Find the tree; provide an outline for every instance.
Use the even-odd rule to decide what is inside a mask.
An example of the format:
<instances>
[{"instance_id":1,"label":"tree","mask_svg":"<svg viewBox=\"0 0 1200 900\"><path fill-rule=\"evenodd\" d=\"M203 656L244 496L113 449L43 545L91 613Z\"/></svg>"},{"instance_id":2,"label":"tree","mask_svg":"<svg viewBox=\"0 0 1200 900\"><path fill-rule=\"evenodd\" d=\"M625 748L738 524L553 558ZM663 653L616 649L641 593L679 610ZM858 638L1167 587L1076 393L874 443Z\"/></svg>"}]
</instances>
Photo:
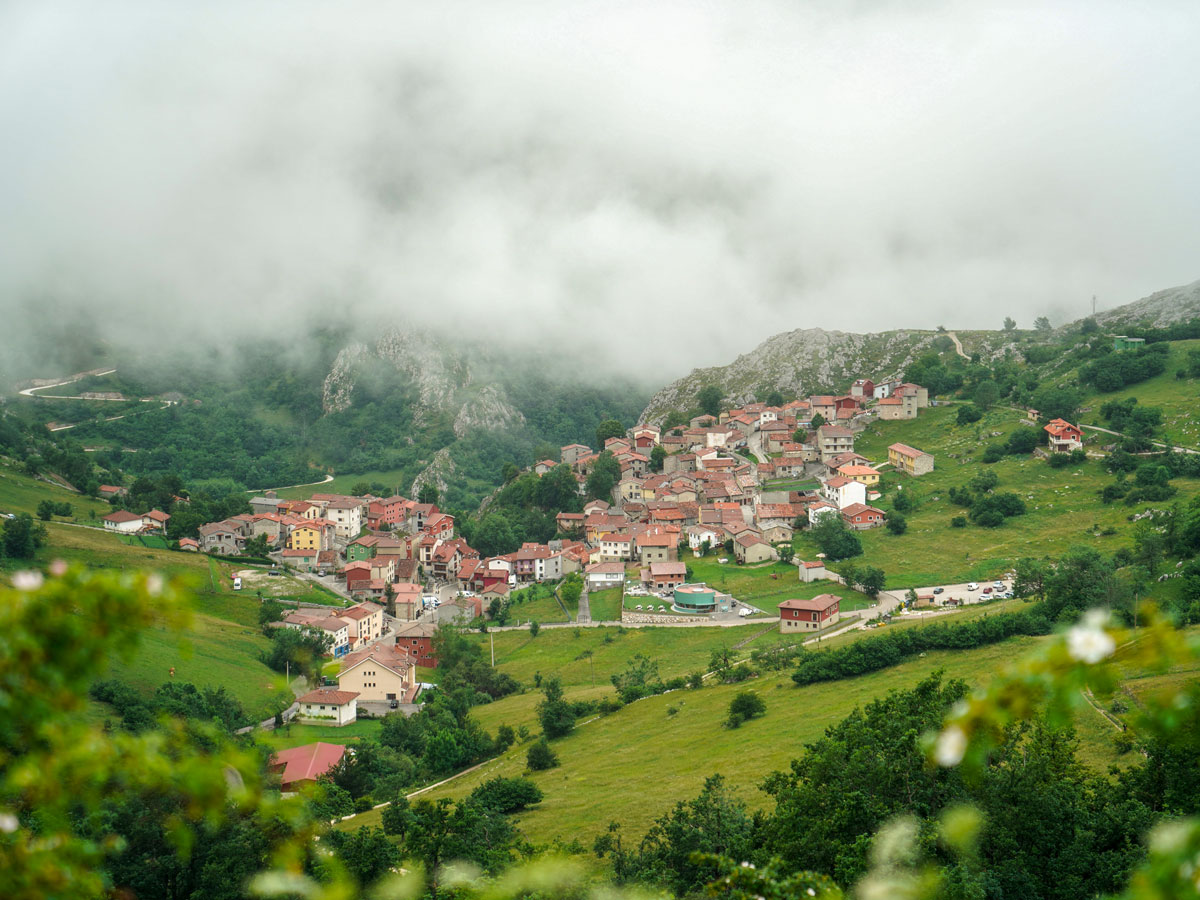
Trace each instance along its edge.
<instances>
[{"instance_id":1,"label":"tree","mask_svg":"<svg viewBox=\"0 0 1200 900\"><path fill-rule=\"evenodd\" d=\"M501 511L488 511L472 535L471 544L484 558L510 552L518 548L520 543L507 517Z\"/></svg>"},{"instance_id":2,"label":"tree","mask_svg":"<svg viewBox=\"0 0 1200 900\"><path fill-rule=\"evenodd\" d=\"M568 610L577 608L583 589L583 581L578 573L571 573L564 578L559 588L559 597Z\"/></svg>"},{"instance_id":3,"label":"tree","mask_svg":"<svg viewBox=\"0 0 1200 900\"><path fill-rule=\"evenodd\" d=\"M862 551L861 542L857 534L846 526L839 515L828 514L820 517L817 524L812 529L811 533L817 544L829 560L835 561L861 555Z\"/></svg>"},{"instance_id":4,"label":"tree","mask_svg":"<svg viewBox=\"0 0 1200 900\"><path fill-rule=\"evenodd\" d=\"M55 510L55 505L53 501L45 500L41 500L37 507L37 517L43 521L50 521L53 517Z\"/></svg>"},{"instance_id":5,"label":"tree","mask_svg":"<svg viewBox=\"0 0 1200 900\"><path fill-rule=\"evenodd\" d=\"M791 543L786 542L777 545L777 549L780 561L785 564L790 564L795 557L795 549Z\"/></svg>"},{"instance_id":6,"label":"tree","mask_svg":"<svg viewBox=\"0 0 1200 900\"><path fill-rule=\"evenodd\" d=\"M544 795L540 788L529 779L518 777L509 778L497 776L481 784L469 794L468 801L505 815L521 811L542 801Z\"/></svg>"},{"instance_id":7,"label":"tree","mask_svg":"<svg viewBox=\"0 0 1200 900\"><path fill-rule=\"evenodd\" d=\"M22 513L4 522L2 547L4 556L10 559L32 559L42 542L40 526L35 527L32 517L26 513Z\"/></svg>"},{"instance_id":8,"label":"tree","mask_svg":"<svg viewBox=\"0 0 1200 900\"><path fill-rule=\"evenodd\" d=\"M956 415L956 424L961 425L970 424L980 420L984 412L979 407L973 404L964 404L957 407Z\"/></svg>"},{"instance_id":9,"label":"tree","mask_svg":"<svg viewBox=\"0 0 1200 900\"><path fill-rule=\"evenodd\" d=\"M597 450L603 450L607 440L611 438L623 438L626 434L626 430L620 421L613 419L606 419L599 423L596 430L596 440Z\"/></svg>"},{"instance_id":10,"label":"tree","mask_svg":"<svg viewBox=\"0 0 1200 900\"><path fill-rule=\"evenodd\" d=\"M396 614L396 606L395 601L396 593L395 588L393 583L389 581L385 585L385 615L395 618Z\"/></svg>"},{"instance_id":11,"label":"tree","mask_svg":"<svg viewBox=\"0 0 1200 900\"><path fill-rule=\"evenodd\" d=\"M886 525L889 532L894 535L898 536L904 534L907 529L907 521L901 513L895 511L887 517Z\"/></svg>"},{"instance_id":12,"label":"tree","mask_svg":"<svg viewBox=\"0 0 1200 900\"><path fill-rule=\"evenodd\" d=\"M731 700L727 722L728 727L737 728L743 723L751 719L764 714L766 710L766 705L762 698L754 691L741 691Z\"/></svg>"},{"instance_id":13,"label":"tree","mask_svg":"<svg viewBox=\"0 0 1200 900\"><path fill-rule=\"evenodd\" d=\"M544 736L529 746L527 753L527 766L532 771L543 771L559 766L559 759L549 745Z\"/></svg>"},{"instance_id":14,"label":"tree","mask_svg":"<svg viewBox=\"0 0 1200 900\"><path fill-rule=\"evenodd\" d=\"M531 620L528 627L531 638L536 638L540 630L540 625L537 620Z\"/></svg>"},{"instance_id":15,"label":"tree","mask_svg":"<svg viewBox=\"0 0 1200 900\"><path fill-rule=\"evenodd\" d=\"M269 541L266 533L264 532L246 540L243 551L244 555L252 557L265 558L269 552Z\"/></svg>"},{"instance_id":16,"label":"tree","mask_svg":"<svg viewBox=\"0 0 1200 900\"><path fill-rule=\"evenodd\" d=\"M798 443L803 443L807 440L808 432L803 428L797 428L792 435L793 442Z\"/></svg>"},{"instance_id":17,"label":"tree","mask_svg":"<svg viewBox=\"0 0 1200 900\"><path fill-rule=\"evenodd\" d=\"M1010 332L1016 329L1017 325L1016 321L1010 317L1005 317L1003 324L1003 327L1006 332Z\"/></svg>"},{"instance_id":18,"label":"tree","mask_svg":"<svg viewBox=\"0 0 1200 900\"><path fill-rule=\"evenodd\" d=\"M1044 333L1050 332L1052 330L1052 326L1047 316L1039 316L1034 321L1034 328L1038 331Z\"/></svg>"},{"instance_id":19,"label":"tree","mask_svg":"<svg viewBox=\"0 0 1200 900\"><path fill-rule=\"evenodd\" d=\"M986 410L996 403L1000 396L1000 389L994 380L988 379L980 382L976 387L974 393L974 399L976 404L981 408Z\"/></svg>"},{"instance_id":20,"label":"tree","mask_svg":"<svg viewBox=\"0 0 1200 900\"><path fill-rule=\"evenodd\" d=\"M867 566L858 571L858 582L860 590L873 600L877 598L879 592L883 590L886 578L885 574L881 569L871 566Z\"/></svg>"},{"instance_id":21,"label":"tree","mask_svg":"<svg viewBox=\"0 0 1200 900\"><path fill-rule=\"evenodd\" d=\"M819 413L817 413L812 416L810 424L814 430L823 426L827 423L823 415Z\"/></svg>"},{"instance_id":22,"label":"tree","mask_svg":"<svg viewBox=\"0 0 1200 900\"><path fill-rule=\"evenodd\" d=\"M576 718L573 707L564 697L560 679L554 676L543 680L542 687L546 698L537 706L537 714L545 736L552 739L567 735L574 729Z\"/></svg>"},{"instance_id":23,"label":"tree","mask_svg":"<svg viewBox=\"0 0 1200 900\"><path fill-rule=\"evenodd\" d=\"M1072 548L1059 559L1053 570L1045 576L1044 587L1046 613L1052 620L1077 618L1080 613L1095 606L1111 606L1116 596L1117 583L1113 564L1093 548L1076 546Z\"/></svg>"},{"instance_id":24,"label":"tree","mask_svg":"<svg viewBox=\"0 0 1200 900\"><path fill-rule=\"evenodd\" d=\"M611 500L613 489L620 478L621 471L619 463L610 451L604 450L596 460L586 482L586 489L589 496L593 499Z\"/></svg>"},{"instance_id":25,"label":"tree","mask_svg":"<svg viewBox=\"0 0 1200 900\"><path fill-rule=\"evenodd\" d=\"M701 412L710 416L718 417L721 411L721 407L723 396L721 389L714 385L706 385L697 393L697 402Z\"/></svg>"},{"instance_id":26,"label":"tree","mask_svg":"<svg viewBox=\"0 0 1200 900\"><path fill-rule=\"evenodd\" d=\"M351 875L359 885L367 886L399 866L402 861L401 853L380 827L367 826L351 831L330 830L325 839Z\"/></svg>"},{"instance_id":27,"label":"tree","mask_svg":"<svg viewBox=\"0 0 1200 900\"><path fill-rule=\"evenodd\" d=\"M510 461L505 463L502 469L502 478L504 483L508 484L520 475L520 468L514 463Z\"/></svg>"},{"instance_id":28,"label":"tree","mask_svg":"<svg viewBox=\"0 0 1200 900\"><path fill-rule=\"evenodd\" d=\"M418 502L424 504L437 505L440 495L437 485L431 482L426 482L421 485L418 494Z\"/></svg>"},{"instance_id":29,"label":"tree","mask_svg":"<svg viewBox=\"0 0 1200 900\"><path fill-rule=\"evenodd\" d=\"M772 390L767 396L765 400L766 405L772 407L781 407L785 401L780 391L776 390Z\"/></svg>"},{"instance_id":30,"label":"tree","mask_svg":"<svg viewBox=\"0 0 1200 900\"><path fill-rule=\"evenodd\" d=\"M662 472L667 454L666 450L660 445L656 445L651 449L650 458L650 470L653 472Z\"/></svg>"}]
</instances>

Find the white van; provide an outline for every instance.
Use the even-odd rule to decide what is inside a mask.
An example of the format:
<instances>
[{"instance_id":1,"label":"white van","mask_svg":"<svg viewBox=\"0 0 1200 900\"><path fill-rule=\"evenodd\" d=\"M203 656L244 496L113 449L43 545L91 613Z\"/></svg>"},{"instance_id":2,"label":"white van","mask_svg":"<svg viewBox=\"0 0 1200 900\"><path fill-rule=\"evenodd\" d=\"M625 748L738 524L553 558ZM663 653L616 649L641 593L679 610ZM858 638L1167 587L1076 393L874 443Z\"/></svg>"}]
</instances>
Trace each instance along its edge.
<instances>
[{"instance_id":1,"label":"white van","mask_svg":"<svg viewBox=\"0 0 1200 900\"><path fill-rule=\"evenodd\" d=\"M240 576L234 578L233 583L233 590L238 591L242 590L242 580Z\"/></svg>"}]
</instances>

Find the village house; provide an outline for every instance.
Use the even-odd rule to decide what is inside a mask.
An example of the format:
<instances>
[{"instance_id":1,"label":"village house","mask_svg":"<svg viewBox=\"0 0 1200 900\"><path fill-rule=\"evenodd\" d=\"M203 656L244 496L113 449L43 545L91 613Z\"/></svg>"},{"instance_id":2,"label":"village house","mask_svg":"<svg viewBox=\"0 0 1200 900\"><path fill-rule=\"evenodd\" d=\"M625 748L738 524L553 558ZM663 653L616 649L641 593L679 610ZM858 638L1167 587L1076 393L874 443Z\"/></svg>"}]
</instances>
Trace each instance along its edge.
<instances>
[{"instance_id":1,"label":"village house","mask_svg":"<svg viewBox=\"0 0 1200 900\"><path fill-rule=\"evenodd\" d=\"M600 561L629 561L633 559L633 537L626 533L609 533L601 536L599 540Z\"/></svg>"},{"instance_id":2,"label":"village house","mask_svg":"<svg viewBox=\"0 0 1200 900\"><path fill-rule=\"evenodd\" d=\"M200 548L199 542L195 539L187 537L179 538L179 550L190 552L198 552Z\"/></svg>"},{"instance_id":3,"label":"village house","mask_svg":"<svg viewBox=\"0 0 1200 900\"><path fill-rule=\"evenodd\" d=\"M848 527L855 530L864 530L882 525L886 522L886 515L883 511L860 502L852 504L841 509L842 518Z\"/></svg>"},{"instance_id":4,"label":"village house","mask_svg":"<svg viewBox=\"0 0 1200 900\"><path fill-rule=\"evenodd\" d=\"M363 602L353 606L339 611L337 617L344 620L348 623L352 647L356 649L363 643L375 640L381 637L383 633L384 620L383 607L367 602Z\"/></svg>"},{"instance_id":5,"label":"village house","mask_svg":"<svg viewBox=\"0 0 1200 900\"><path fill-rule=\"evenodd\" d=\"M892 395L903 397L912 397L918 409L929 407L928 390L923 386L911 383L902 383L893 390Z\"/></svg>"},{"instance_id":6,"label":"village house","mask_svg":"<svg viewBox=\"0 0 1200 900\"><path fill-rule=\"evenodd\" d=\"M1056 418L1048 423L1044 428L1049 436L1049 450L1056 453L1068 453L1078 449L1082 449L1083 443L1083 435L1081 429L1075 425L1060 418Z\"/></svg>"},{"instance_id":7,"label":"village house","mask_svg":"<svg viewBox=\"0 0 1200 900\"><path fill-rule=\"evenodd\" d=\"M821 518L826 515L836 515L839 511L838 507L834 504L824 500L808 503L807 515L810 526L814 526L818 524Z\"/></svg>"},{"instance_id":8,"label":"village house","mask_svg":"<svg viewBox=\"0 0 1200 900\"><path fill-rule=\"evenodd\" d=\"M346 746L318 742L278 751L273 754L268 769L271 774L279 774L282 790L288 792L304 783L314 783L332 770L340 763L346 752Z\"/></svg>"},{"instance_id":9,"label":"village house","mask_svg":"<svg viewBox=\"0 0 1200 900\"><path fill-rule=\"evenodd\" d=\"M652 532L644 532L636 535L635 540L638 561L643 565L647 565L657 562L672 562L678 560L678 545L680 538L679 531L669 532L656 530Z\"/></svg>"},{"instance_id":10,"label":"village house","mask_svg":"<svg viewBox=\"0 0 1200 900\"><path fill-rule=\"evenodd\" d=\"M321 725L339 727L354 722L357 717L357 692L343 691L327 688L320 688L297 698L299 708L296 719L303 724Z\"/></svg>"},{"instance_id":11,"label":"village house","mask_svg":"<svg viewBox=\"0 0 1200 900\"><path fill-rule=\"evenodd\" d=\"M889 463L898 470L915 477L929 473L934 470L934 456L902 443L894 443L888 447Z\"/></svg>"},{"instance_id":12,"label":"village house","mask_svg":"<svg viewBox=\"0 0 1200 900\"><path fill-rule=\"evenodd\" d=\"M819 560L815 561L798 561L798 572L799 582L808 583L828 578L828 572L823 561Z\"/></svg>"},{"instance_id":13,"label":"village house","mask_svg":"<svg viewBox=\"0 0 1200 900\"><path fill-rule=\"evenodd\" d=\"M201 550L206 553L215 553L225 555L237 555L241 553L245 544L246 536L239 524L234 524L227 521L203 524L199 528Z\"/></svg>"},{"instance_id":14,"label":"village house","mask_svg":"<svg viewBox=\"0 0 1200 900\"><path fill-rule=\"evenodd\" d=\"M350 654L343 661L338 677L338 689L344 691L353 691L359 694L358 702L385 702L393 700L408 703L414 702L417 692L414 657L396 647L377 646Z\"/></svg>"},{"instance_id":15,"label":"village house","mask_svg":"<svg viewBox=\"0 0 1200 900\"><path fill-rule=\"evenodd\" d=\"M135 534L141 531L143 525L141 516L125 510L118 510L103 517L103 522L105 530L128 534Z\"/></svg>"},{"instance_id":16,"label":"village house","mask_svg":"<svg viewBox=\"0 0 1200 900\"><path fill-rule=\"evenodd\" d=\"M850 480L859 482L868 487L878 485L880 478L880 473L872 467L858 464L844 464L837 469L839 475Z\"/></svg>"},{"instance_id":17,"label":"village house","mask_svg":"<svg viewBox=\"0 0 1200 900\"><path fill-rule=\"evenodd\" d=\"M833 594L822 594L809 600L789 599L779 604L781 634L799 631L817 631L833 624L839 619L840 597Z\"/></svg>"},{"instance_id":18,"label":"village house","mask_svg":"<svg viewBox=\"0 0 1200 900\"><path fill-rule=\"evenodd\" d=\"M826 480L823 485L822 492L825 498L841 509L856 503L866 503L866 486L861 482L852 480L840 475L836 475Z\"/></svg>"},{"instance_id":19,"label":"village house","mask_svg":"<svg viewBox=\"0 0 1200 900\"><path fill-rule=\"evenodd\" d=\"M891 396L879 400L875 408L876 413L881 420L904 420L915 419L919 413L915 395L902 396Z\"/></svg>"},{"instance_id":20,"label":"village house","mask_svg":"<svg viewBox=\"0 0 1200 900\"><path fill-rule=\"evenodd\" d=\"M589 565L585 570L588 591L598 591L621 586L624 582L625 566L620 562L600 562Z\"/></svg>"},{"instance_id":21,"label":"village house","mask_svg":"<svg viewBox=\"0 0 1200 900\"><path fill-rule=\"evenodd\" d=\"M558 532L562 534L573 535L581 534L583 529L584 517L582 513L559 512L556 517L556 523Z\"/></svg>"},{"instance_id":22,"label":"village house","mask_svg":"<svg viewBox=\"0 0 1200 900\"><path fill-rule=\"evenodd\" d=\"M854 431L844 426L827 424L817 428L817 449L823 461L843 453L852 452L854 448Z\"/></svg>"},{"instance_id":23,"label":"village house","mask_svg":"<svg viewBox=\"0 0 1200 900\"><path fill-rule=\"evenodd\" d=\"M280 554L285 564L304 572L311 572L316 570L317 564L318 551L314 549L292 549L284 548Z\"/></svg>"},{"instance_id":24,"label":"village house","mask_svg":"<svg viewBox=\"0 0 1200 900\"><path fill-rule=\"evenodd\" d=\"M124 496L128 495L128 489L120 486L104 485L100 485L98 489L98 495L100 499L106 500L110 500L115 497Z\"/></svg>"},{"instance_id":25,"label":"village house","mask_svg":"<svg viewBox=\"0 0 1200 900\"><path fill-rule=\"evenodd\" d=\"M562 462L573 467L581 457L592 455L592 451L588 446L580 444L571 444L562 447L560 451Z\"/></svg>"},{"instance_id":26,"label":"village house","mask_svg":"<svg viewBox=\"0 0 1200 900\"><path fill-rule=\"evenodd\" d=\"M408 582L398 582L392 585L394 607L395 605L395 618L402 621L410 621L416 618L418 614L422 609L422 586L416 583Z\"/></svg>"},{"instance_id":27,"label":"village house","mask_svg":"<svg viewBox=\"0 0 1200 900\"><path fill-rule=\"evenodd\" d=\"M852 384L850 390L850 395L857 399L872 399L874 396L874 390L875 386L873 380L860 378L855 380Z\"/></svg>"},{"instance_id":28,"label":"village house","mask_svg":"<svg viewBox=\"0 0 1200 900\"><path fill-rule=\"evenodd\" d=\"M342 656L350 651L350 642L349 623L332 614L332 610L325 612L309 610L304 612L292 612L283 619L279 626L301 630L310 630L326 635L330 640L329 654L337 658Z\"/></svg>"},{"instance_id":29,"label":"village house","mask_svg":"<svg viewBox=\"0 0 1200 900\"><path fill-rule=\"evenodd\" d=\"M740 564L754 564L778 559L778 552L762 537L756 533L748 531L738 536L734 541L734 556Z\"/></svg>"},{"instance_id":30,"label":"village house","mask_svg":"<svg viewBox=\"0 0 1200 900\"><path fill-rule=\"evenodd\" d=\"M437 661L432 642L437 629L433 622L417 621L396 627L395 644L398 649L402 649L416 661L417 665L426 668L437 668Z\"/></svg>"},{"instance_id":31,"label":"village house","mask_svg":"<svg viewBox=\"0 0 1200 900\"><path fill-rule=\"evenodd\" d=\"M695 553L701 553L706 543L709 548L720 546L724 539L723 534L719 534L715 528L705 525L698 524L686 527L685 532L690 549Z\"/></svg>"},{"instance_id":32,"label":"village house","mask_svg":"<svg viewBox=\"0 0 1200 900\"><path fill-rule=\"evenodd\" d=\"M641 579L643 583L655 590L672 589L686 581L686 565L681 562L657 562L641 570Z\"/></svg>"},{"instance_id":33,"label":"village house","mask_svg":"<svg viewBox=\"0 0 1200 900\"><path fill-rule=\"evenodd\" d=\"M287 548L292 549L328 550L332 548L333 525L322 519L298 524L293 527L287 537Z\"/></svg>"}]
</instances>

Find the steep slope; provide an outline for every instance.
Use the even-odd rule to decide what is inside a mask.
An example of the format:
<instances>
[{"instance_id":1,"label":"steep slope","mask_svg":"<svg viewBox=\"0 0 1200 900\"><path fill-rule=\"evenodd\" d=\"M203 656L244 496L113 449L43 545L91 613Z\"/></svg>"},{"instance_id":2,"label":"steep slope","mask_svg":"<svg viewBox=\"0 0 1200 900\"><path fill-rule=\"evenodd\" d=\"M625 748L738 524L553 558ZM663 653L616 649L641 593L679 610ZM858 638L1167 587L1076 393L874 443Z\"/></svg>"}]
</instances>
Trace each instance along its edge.
<instances>
[{"instance_id":1,"label":"steep slope","mask_svg":"<svg viewBox=\"0 0 1200 900\"><path fill-rule=\"evenodd\" d=\"M857 377L885 378L897 375L939 336L934 331L898 331L873 334L858 334L818 329L798 329L771 337L749 353L740 356L727 366L696 370L659 391L651 400L642 416L643 421L659 424L671 410L685 410L693 406L699 389L711 384L721 388L727 400L735 404L753 400L756 393L777 390L787 395L836 390Z\"/></svg>"},{"instance_id":2,"label":"steep slope","mask_svg":"<svg viewBox=\"0 0 1200 900\"><path fill-rule=\"evenodd\" d=\"M1165 289L1131 303L1099 313L1095 317L1098 323L1106 329L1131 326L1162 327L1200 317L1200 279L1189 284Z\"/></svg>"}]
</instances>

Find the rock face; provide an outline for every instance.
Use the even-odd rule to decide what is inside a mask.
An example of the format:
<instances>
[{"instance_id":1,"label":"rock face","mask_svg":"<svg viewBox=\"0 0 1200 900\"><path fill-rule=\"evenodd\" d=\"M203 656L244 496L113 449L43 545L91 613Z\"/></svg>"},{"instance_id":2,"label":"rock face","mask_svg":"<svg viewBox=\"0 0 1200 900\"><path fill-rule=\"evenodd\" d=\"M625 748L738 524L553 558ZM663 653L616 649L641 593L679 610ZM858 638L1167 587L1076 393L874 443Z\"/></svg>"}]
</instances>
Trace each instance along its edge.
<instances>
[{"instance_id":1,"label":"rock face","mask_svg":"<svg viewBox=\"0 0 1200 900\"><path fill-rule=\"evenodd\" d=\"M868 377L878 381L897 376L939 336L935 331L899 331L874 334L858 334L818 329L799 329L771 337L727 366L696 370L658 392L651 400L641 418L644 422L660 424L671 410L686 410L694 406L698 391L709 383L721 387L727 403L736 404L752 401L757 393L774 390L799 396L812 393L841 391L857 377Z\"/></svg>"},{"instance_id":2,"label":"rock face","mask_svg":"<svg viewBox=\"0 0 1200 900\"><path fill-rule=\"evenodd\" d=\"M1094 319L1105 328L1110 329L1130 325L1153 327L1164 327L1180 322L1200 317L1200 280L1188 284L1159 291L1137 301L1097 314Z\"/></svg>"}]
</instances>

